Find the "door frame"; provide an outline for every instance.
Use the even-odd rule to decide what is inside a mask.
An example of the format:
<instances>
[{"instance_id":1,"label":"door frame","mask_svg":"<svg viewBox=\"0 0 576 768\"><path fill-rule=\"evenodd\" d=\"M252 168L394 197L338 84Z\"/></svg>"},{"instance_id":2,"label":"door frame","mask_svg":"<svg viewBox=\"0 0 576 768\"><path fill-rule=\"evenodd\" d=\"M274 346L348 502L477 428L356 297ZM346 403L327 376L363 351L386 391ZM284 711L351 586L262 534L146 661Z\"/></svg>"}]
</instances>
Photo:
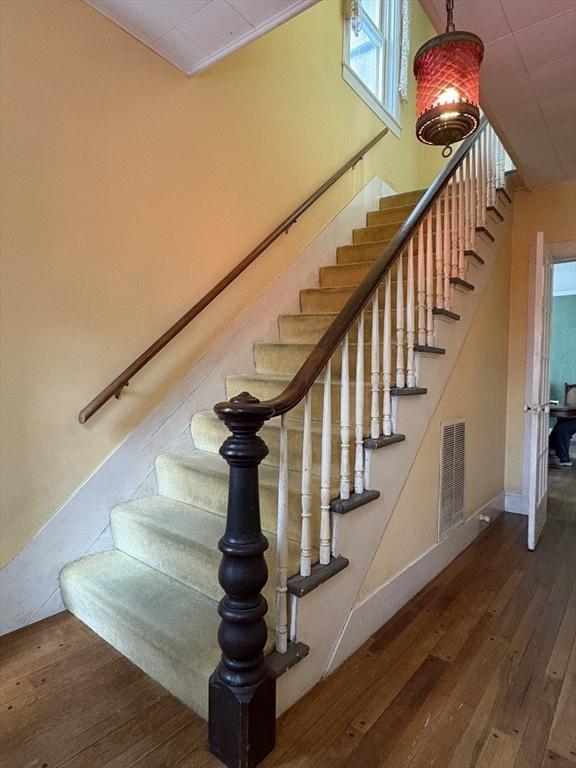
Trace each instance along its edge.
<instances>
[{"instance_id":1,"label":"door frame","mask_svg":"<svg viewBox=\"0 0 576 768\"><path fill-rule=\"evenodd\" d=\"M536 244L529 249L529 271L527 313L526 363L524 397L524 403L528 403L530 398L533 372L533 357L535 322L534 290L536 275ZM558 263L576 261L576 240L565 241L550 243L545 241L545 245L549 253L551 261L554 265ZM527 424L527 418L525 418L523 428L522 490L521 509L523 514L528 515L528 498L524 495L525 480L529 472L529 459L528 450L530 433ZM552 293L553 287L551 280L550 290Z\"/></svg>"}]
</instances>

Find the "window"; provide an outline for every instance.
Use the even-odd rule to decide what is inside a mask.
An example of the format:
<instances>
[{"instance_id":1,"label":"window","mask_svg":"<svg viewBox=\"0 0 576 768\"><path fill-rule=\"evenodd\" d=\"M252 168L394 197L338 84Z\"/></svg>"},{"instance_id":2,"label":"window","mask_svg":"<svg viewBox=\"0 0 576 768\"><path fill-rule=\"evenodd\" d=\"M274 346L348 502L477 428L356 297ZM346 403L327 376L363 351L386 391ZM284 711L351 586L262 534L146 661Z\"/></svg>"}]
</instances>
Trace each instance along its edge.
<instances>
[{"instance_id":1,"label":"window","mask_svg":"<svg viewBox=\"0 0 576 768\"><path fill-rule=\"evenodd\" d=\"M372 109L398 134L400 127L399 120L401 68L407 61L408 55L407 2L400 0L347 0L344 40L343 78Z\"/></svg>"}]
</instances>

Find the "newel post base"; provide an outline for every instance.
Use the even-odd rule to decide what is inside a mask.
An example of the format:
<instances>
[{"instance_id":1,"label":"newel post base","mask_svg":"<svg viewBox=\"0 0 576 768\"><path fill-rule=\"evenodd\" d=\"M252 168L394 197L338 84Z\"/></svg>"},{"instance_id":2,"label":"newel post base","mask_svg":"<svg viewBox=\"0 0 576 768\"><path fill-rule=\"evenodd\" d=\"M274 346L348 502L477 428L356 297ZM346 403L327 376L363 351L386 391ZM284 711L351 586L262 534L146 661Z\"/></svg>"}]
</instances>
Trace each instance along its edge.
<instances>
[{"instance_id":1,"label":"newel post base","mask_svg":"<svg viewBox=\"0 0 576 768\"><path fill-rule=\"evenodd\" d=\"M229 768L253 768L267 756L275 747L276 733L276 681L268 674L258 685L236 688L223 683L217 669L210 678L209 699L209 733L210 751Z\"/></svg>"},{"instance_id":2,"label":"newel post base","mask_svg":"<svg viewBox=\"0 0 576 768\"><path fill-rule=\"evenodd\" d=\"M225 593L218 610L221 620L218 636L222 657L209 682L209 749L229 768L254 768L275 746L276 722L276 698L275 681L269 673L263 656L268 634L265 618L268 606L261 592L267 581L268 575L264 553L269 544L261 530L259 501L258 466L269 451L258 433L264 422L272 416L273 410L245 392L228 402L217 405L215 411L232 432L219 450L230 466L229 491L226 530L218 545L222 555L219 573L219 581Z\"/></svg>"}]
</instances>

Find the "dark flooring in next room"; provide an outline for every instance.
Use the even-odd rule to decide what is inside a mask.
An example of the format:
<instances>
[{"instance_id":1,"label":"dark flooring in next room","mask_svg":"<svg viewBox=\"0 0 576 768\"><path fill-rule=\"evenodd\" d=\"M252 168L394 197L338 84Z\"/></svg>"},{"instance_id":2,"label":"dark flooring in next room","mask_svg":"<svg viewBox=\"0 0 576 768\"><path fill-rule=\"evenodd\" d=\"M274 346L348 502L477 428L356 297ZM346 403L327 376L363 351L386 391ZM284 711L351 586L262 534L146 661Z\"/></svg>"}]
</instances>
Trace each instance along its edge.
<instances>
[{"instance_id":1,"label":"dark flooring in next room","mask_svg":"<svg viewBox=\"0 0 576 768\"><path fill-rule=\"evenodd\" d=\"M572 467L566 467L550 468L548 476L549 490L549 505L548 514L555 519L576 523L576 443L572 443L570 449L570 456L572 463Z\"/></svg>"},{"instance_id":2,"label":"dark flooring in next room","mask_svg":"<svg viewBox=\"0 0 576 768\"><path fill-rule=\"evenodd\" d=\"M536 553L527 552L525 517L504 514L456 560L393 618L332 676L326 679L279 720L278 749L261 765L271 768L576 768L576 525L565 520L552 483L549 520ZM214 768L220 765L206 750L206 725L68 613L64 613L1 639L0 711L2 768Z\"/></svg>"}]
</instances>

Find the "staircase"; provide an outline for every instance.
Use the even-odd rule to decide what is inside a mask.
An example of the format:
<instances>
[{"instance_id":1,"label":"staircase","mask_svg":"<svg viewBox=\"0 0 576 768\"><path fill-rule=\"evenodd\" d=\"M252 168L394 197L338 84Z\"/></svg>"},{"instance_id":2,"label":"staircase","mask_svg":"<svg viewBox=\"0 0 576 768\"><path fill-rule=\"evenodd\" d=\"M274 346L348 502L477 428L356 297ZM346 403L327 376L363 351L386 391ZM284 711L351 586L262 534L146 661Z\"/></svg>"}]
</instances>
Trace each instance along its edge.
<instances>
[{"instance_id":1,"label":"staircase","mask_svg":"<svg viewBox=\"0 0 576 768\"><path fill-rule=\"evenodd\" d=\"M128 658L204 718L208 718L208 679L221 658L217 638L219 620L217 608L223 592L217 580L221 555L216 546L225 529L228 489L228 466L218 453L229 432L211 410L194 414L190 423L194 448L186 453L158 455L156 462L158 494L118 505L112 512L111 525L116 549L84 558L65 567L61 574L61 587L67 608ZM423 193L419 191L382 198L380 211L367 214L368 226L353 232L353 244L337 248L336 265L320 269L319 288L306 288L300 291L301 313L278 317L279 343L254 345L255 374L230 373L225 388L229 399L246 390L263 401L282 392L314 346ZM263 530L270 543L267 553L268 573L275 574L279 447L279 419L272 419L260 432L270 451L260 470L260 499ZM289 576L298 574L300 563L300 539L301 437L289 440L292 450L289 456ZM334 422L333 438L332 498L339 497L339 465L336 461L339 439L339 380L333 381ZM320 489L321 421L312 422L313 493ZM270 579L263 594L268 602L269 638L266 653L274 650L274 621L275 583ZM322 413L322 385L313 385L312 412ZM289 432L302 433L301 407L289 418ZM311 537L318 540L318 524ZM370 345L365 343L367 366Z\"/></svg>"},{"instance_id":2,"label":"staircase","mask_svg":"<svg viewBox=\"0 0 576 768\"><path fill-rule=\"evenodd\" d=\"M427 396L426 382L420 382L418 357L434 358L441 366L447 349L436 345L436 323L458 323L460 316L451 308L455 291L464 298L476 288L467 275L468 262L482 270L480 239L491 242L510 200L503 186L503 169L489 153L496 146L494 133L466 159L467 169L452 177L435 204L426 209L425 220L385 274L377 290L332 355L323 375L312 383L305 397L281 417L272 418L254 430L269 449L259 468L255 504L260 503L261 527L270 545L265 554L270 577L262 591L270 608L266 616L267 634L255 643L264 649L272 679L282 675L307 654L310 648L297 640L297 599L324 585L349 565L332 536L331 519L373 502L384 489L370 473L370 456L375 450L398 451L397 446L412 439L406 406ZM231 432L214 411L195 412L190 422L193 448L156 457L157 495L122 503L112 511L111 526L116 548L67 565L60 576L64 601L69 610L202 717L208 718L209 679L222 658L218 642L221 556L216 546L234 513L229 467L219 451ZM381 198L379 210L367 213L366 226L352 232L352 244L337 247L335 264L320 268L318 286L300 290L300 313L278 317L278 342L254 344L254 373L231 372L225 381L228 401L245 392L263 402L278 398L317 349L317 344L350 300L426 192L422 190ZM259 600L248 595L237 600L235 622L241 614L242 600L253 610ZM405 461L395 483L402 483L412 464ZM480 196L480 205L468 206L471 188ZM230 764L255 765L258 759L253 754L247 762L235 758Z\"/></svg>"}]
</instances>

